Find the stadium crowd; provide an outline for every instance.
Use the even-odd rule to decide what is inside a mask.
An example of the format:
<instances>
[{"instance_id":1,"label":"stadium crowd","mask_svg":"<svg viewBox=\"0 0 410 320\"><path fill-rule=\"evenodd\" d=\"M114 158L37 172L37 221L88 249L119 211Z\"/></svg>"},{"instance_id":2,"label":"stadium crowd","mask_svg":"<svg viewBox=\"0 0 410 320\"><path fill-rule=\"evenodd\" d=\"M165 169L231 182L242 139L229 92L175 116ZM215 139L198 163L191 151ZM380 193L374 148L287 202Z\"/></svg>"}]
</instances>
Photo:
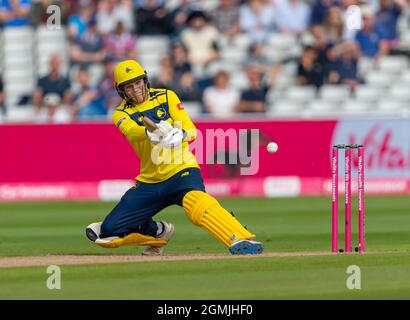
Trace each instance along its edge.
<instances>
[{"instance_id":1,"label":"stadium crowd","mask_svg":"<svg viewBox=\"0 0 410 320\"><path fill-rule=\"evenodd\" d=\"M49 16L46 9L51 5L58 5L63 13L62 22L66 28L69 47L70 68L78 70L73 78L61 72L61 57L53 55L49 62L49 74L38 79L35 91L30 99L37 111L47 119L88 119L96 117L107 117L120 102L113 84L113 69L118 60L138 58L139 50L138 41L141 36L168 36L170 45L167 54L162 57L158 74L150 79L152 87L163 87L174 90L183 101L202 102L203 112L219 117L231 117L236 113L265 112L267 108L267 92L274 89L277 76L285 64L291 62L297 64L295 83L299 85L312 85L318 88L325 84L346 84L353 90L356 86L364 82L358 70L358 61L364 57L377 64L382 57L388 55L410 55L399 43L398 20L408 6L407 0L307 0L222 0L211 10L204 6L205 0L187 0L173 1L173 7L164 0L1 0L0 5L0 28L27 26L36 27L46 23ZM217 62L222 62L220 39L232 39L245 34L250 40L247 55L242 67L248 79L248 87L243 89L234 86L229 82L235 75L221 68L211 75L205 71ZM269 36L276 33L291 34L302 41L308 34L312 40L308 43L303 43L302 54L275 61L266 53ZM90 69L95 65L103 65L105 72L96 85L90 83ZM352 21L355 11L355 5L360 6L361 28L352 27ZM3 86L0 80L0 105L4 112ZM65 114L59 115L59 105L70 106ZM72 90L73 83L77 84L76 90Z\"/></svg>"}]
</instances>

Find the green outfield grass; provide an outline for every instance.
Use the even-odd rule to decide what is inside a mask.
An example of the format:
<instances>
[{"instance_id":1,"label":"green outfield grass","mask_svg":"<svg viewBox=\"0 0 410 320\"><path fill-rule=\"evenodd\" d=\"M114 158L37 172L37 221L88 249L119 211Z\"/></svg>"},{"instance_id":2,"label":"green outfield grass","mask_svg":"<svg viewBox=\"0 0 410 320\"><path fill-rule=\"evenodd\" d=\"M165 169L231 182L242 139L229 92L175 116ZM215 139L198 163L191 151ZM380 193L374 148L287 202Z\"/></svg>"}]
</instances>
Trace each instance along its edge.
<instances>
[{"instance_id":1,"label":"green outfield grass","mask_svg":"<svg viewBox=\"0 0 410 320\"><path fill-rule=\"evenodd\" d=\"M46 285L46 267L0 268L0 299L206 299L306 299L405 298L410 299L410 196L382 197L367 197L366 199L366 238L368 251L387 251L383 253L326 256L280 257L190 261L167 261L69 266L62 266L62 290L47 290ZM61 254L90 254L95 255L140 253L143 248L127 247L115 249L105 249L95 246L85 238L84 227L92 222L102 220L116 203L78 202L58 202L52 203L0 204L0 256L15 256ZM306 198L264 199L225 199L220 201L229 210L234 211L239 220L257 235L257 239L264 242L266 252L277 252L330 251L330 202L328 198ZM223 253L227 250L204 231L189 222L181 208L173 206L156 216L176 224L176 233L165 253ZM346 268L352 264L360 266L362 275L361 290L347 290L346 285ZM356 219L354 219L354 239L356 239ZM340 227L344 227L341 216Z\"/></svg>"}]
</instances>

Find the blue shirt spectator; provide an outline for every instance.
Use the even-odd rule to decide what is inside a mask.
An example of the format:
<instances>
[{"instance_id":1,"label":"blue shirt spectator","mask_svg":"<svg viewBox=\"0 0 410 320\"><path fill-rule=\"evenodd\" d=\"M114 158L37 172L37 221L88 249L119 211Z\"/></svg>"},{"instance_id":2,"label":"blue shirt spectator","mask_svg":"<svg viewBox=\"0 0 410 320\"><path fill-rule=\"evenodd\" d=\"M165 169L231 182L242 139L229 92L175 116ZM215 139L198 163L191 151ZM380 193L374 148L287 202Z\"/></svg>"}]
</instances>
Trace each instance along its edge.
<instances>
[{"instance_id":1,"label":"blue shirt spectator","mask_svg":"<svg viewBox=\"0 0 410 320\"><path fill-rule=\"evenodd\" d=\"M87 29L87 25L91 20L93 16L94 12L94 8L91 3L84 2L80 2L78 13L70 16L67 21L68 27L68 33L70 38L74 39L78 37L83 35Z\"/></svg>"},{"instance_id":2,"label":"blue shirt spectator","mask_svg":"<svg viewBox=\"0 0 410 320\"><path fill-rule=\"evenodd\" d=\"M363 55L369 57L375 57L378 53L380 49L380 45L383 40L386 36L385 32L379 28L375 28L367 32L363 30L361 30L357 33L355 38L359 45Z\"/></svg>"},{"instance_id":3,"label":"blue shirt spectator","mask_svg":"<svg viewBox=\"0 0 410 320\"><path fill-rule=\"evenodd\" d=\"M321 25L324 23L327 12L329 8L333 5L333 1L331 0L316 0L311 9L310 21L310 25L312 26L317 25Z\"/></svg>"},{"instance_id":4,"label":"blue shirt spectator","mask_svg":"<svg viewBox=\"0 0 410 320\"><path fill-rule=\"evenodd\" d=\"M370 7L363 7L362 10L362 19L363 21L361 30L356 33L355 39L359 45L362 55L378 60L381 57L389 53L389 48L388 44L386 40L386 32L382 29L375 22L375 17L373 11Z\"/></svg>"},{"instance_id":5,"label":"blue shirt spectator","mask_svg":"<svg viewBox=\"0 0 410 320\"><path fill-rule=\"evenodd\" d=\"M278 5L275 14L275 20L277 29L281 32L297 34L304 32L307 28L309 24L310 14L311 10L309 6L305 3L299 0L281 0Z\"/></svg>"},{"instance_id":6,"label":"blue shirt spectator","mask_svg":"<svg viewBox=\"0 0 410 320\"><path fill-rule=\"evenodd\" d=\"M384 30L385 34L385 38L388 40L397 40L399 37L397 27L398 20L402 12L402 7L398 4L393 1L389 0L380 0L380 9L376 15L376 24L379 28Z\"/></svg>"},{"instance_id":7,"label":"blue shirt spectator","mask_svg":"<svg viewBox=\"0 0 410 320\"><path fill-rule=\"evenodd\" d=\"M102 35L97 31L95 19L92 19L89 24L87 29L84 34L80 36L71 43L70 50L70 57L73 64L77 64L83 66L87 66L93 63L102 63L106 57L106 52Z\"/></svg>"},{"instance_id":8,"label":"blue shirt spectator","mask_svg":"<svg viewBox=\"0 0 410 320\"><path fill-rule=\"evenodd\" d=\"M49 64L49 73L45 76L39 79L38 78L37 87L33 94L33 102L38 113L45 104L44 98L50 94L58 95L63 104L68 105L71 101L70 86L70 82L68 78L61 75L61 59L59 55L55 54L50 57Z\"/></svg>"},{"instance_id":9,"label":"blue shirt spectator","mask_svg":"<svg viewBox=\"0 0 410 320\"><path fill-rule=\"evenodd\" d=\"M90 78L88 70L84 68L79 70L77 78L78 83L80 87L79 91L74 95L73 102L73 109L74 113L78 119L85 119L96 118L104 116L107 114L107 109L104 102L104 97L99 94L98 88L94 87L90 85Z\"/></svg>"},{"instance_id":10,"label":"blue shirt spectator","mask_svg":"<svg viewBox=\"0 0 410 320\"><path fill-rule=\"evenodd\" d=\"M239 17L239 22L241 30L247 34L254 41L265 41L274 28L274 22L275 14L272 5L266 3L259 0L250 0L240 6Z\"/></svg>"},{"instance_id":11,"label":"blue shirt spectator","mask_svg":"<svg viewBox=\"0 0 410 320\"><path fill-rule=\"evenodd\" d=\"M249 65L246 70L247 75L249 83L250 84L248 89L242 91L240 101L236 109L236 112L242 112L246 113L251 112L266 112L266 97L270 87L264 83L263 78L263 73L260 72L257 66Z\"/></svg>"},{"instance_id":12,"label":"blue shirt spectator","mask_svg":"<svg viewBox=\"0 0 410 320\"><path fill-rule=\"evenodd\" d=\"M31 6L31 0L19 0L15 1L7 0L0 0L0 21L4 27L12 27L27 26L29 23L29 14Z\"/></svg>"}]
</instances>

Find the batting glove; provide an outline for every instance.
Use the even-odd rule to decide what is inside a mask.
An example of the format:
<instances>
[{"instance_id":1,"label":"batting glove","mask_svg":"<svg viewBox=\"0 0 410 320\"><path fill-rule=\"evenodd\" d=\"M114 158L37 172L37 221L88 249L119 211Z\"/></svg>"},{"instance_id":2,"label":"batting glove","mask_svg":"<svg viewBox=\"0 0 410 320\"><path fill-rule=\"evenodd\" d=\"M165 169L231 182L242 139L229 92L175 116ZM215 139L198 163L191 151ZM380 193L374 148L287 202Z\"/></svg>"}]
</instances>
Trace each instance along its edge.
<instances>
[{"instance_id":1,"label":"batting glove","mask_svg":"<svg viewBox=\"0 0 410 320\"><path fill-rule=\"evenodd\" d=\"M183 130L179 128L174 128L163 138L162 142L164 147L167 148L171 148L179 146L182 143L185 136Z\"/></svg>"}]
</instances>

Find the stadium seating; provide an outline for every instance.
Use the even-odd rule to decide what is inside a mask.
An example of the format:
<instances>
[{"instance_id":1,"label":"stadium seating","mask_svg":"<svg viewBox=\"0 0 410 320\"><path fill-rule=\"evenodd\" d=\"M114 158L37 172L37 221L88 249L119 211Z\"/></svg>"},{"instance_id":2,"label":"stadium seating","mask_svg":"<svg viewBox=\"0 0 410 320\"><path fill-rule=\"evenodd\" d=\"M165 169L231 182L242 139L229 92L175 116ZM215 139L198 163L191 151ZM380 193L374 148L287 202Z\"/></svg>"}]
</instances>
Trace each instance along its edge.
<instances>
[{"instance_id":1,"label":"stadium seating","mask_svg":"<svg viewBox=\"0 0 410 320\"><path fill-rule=\"evenodd\" d=\"M340 85L324 85L318 90L314 87L296 85L297 61L303 45L314 43L313 35L306 30L301 36L273 31L266 40L265 49L266 56L276 63L287 59L267 95L267 104L268 116L277 117L287 116L304 117L316 117L340 115L381 114L402 114L410 110L410 65L408 56L385 56L376 63L371 59L362 56L358 62L358 72L365 82L351 92L350 88ZM48 64L51 54L58 53L62 58L62 73L69 73L71 80L75 79L78 69L69 67L67 32L64 28L57 30L51 30L42 25L35 29L31 27L9 27L0 31L0 67L4 82L5 103L9 113L7 119L14 120L30 119L32 111L29 106L17 106L22 97L29 95L33 92L37 78L46 74L48 70ZM193 66L194 76L208 78L214 76L217 71L225 70L231 75L230 79L231 85L240 90L247 88L249 83L244 67L247 60L249 47L252 42L252 36L243 33L231 38L222 35L218 42L222 59L211 64L205 69ZM137 36L137 58L148 72L150 78L154 78L160 73L160 62L163 56L170 53L170 38L166 36L145 36ZM408 8L400 18L398 25L402 49L410 49L410 9ZM104 71L103 65L93 65L90 70L92 84L97 83ZM190 103L190 110L195 118L203 116L201 102ZM218 6L219 0L203 0L201 4L208 13ZM170 0L165 2L166 9L171 10L180 5L181 0Z\"/></svg>"}]
</instances>

